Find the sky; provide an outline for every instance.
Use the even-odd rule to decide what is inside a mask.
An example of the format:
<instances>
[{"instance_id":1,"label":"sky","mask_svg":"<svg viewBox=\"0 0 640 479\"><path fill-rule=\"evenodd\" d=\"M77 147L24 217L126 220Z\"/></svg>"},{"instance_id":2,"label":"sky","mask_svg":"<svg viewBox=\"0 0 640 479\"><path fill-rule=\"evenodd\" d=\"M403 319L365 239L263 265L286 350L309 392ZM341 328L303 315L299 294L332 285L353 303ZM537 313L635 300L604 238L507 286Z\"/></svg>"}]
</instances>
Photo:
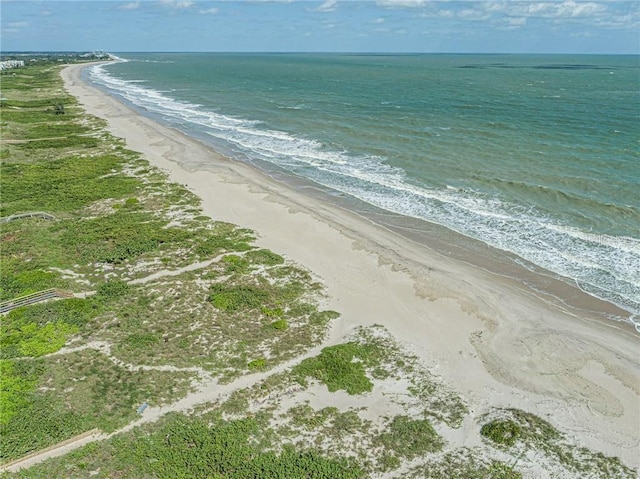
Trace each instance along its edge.
<instances>
[{"instance_id":1,"label":"sky","mask_svg":"<svg viewBox=\"0 0 640 479\"><path fill-rule=\"evenodd\" d=\"M86 51L101 50L113 53L162 51L217 52L347 52L496 53L597 53L640 54L640 0L542 0L532 1L510 0L480 0L466 1L444 0L236 0L214 1L171 0L75 1L0 0L0 51Z\"/></svg>"}]
</instances>

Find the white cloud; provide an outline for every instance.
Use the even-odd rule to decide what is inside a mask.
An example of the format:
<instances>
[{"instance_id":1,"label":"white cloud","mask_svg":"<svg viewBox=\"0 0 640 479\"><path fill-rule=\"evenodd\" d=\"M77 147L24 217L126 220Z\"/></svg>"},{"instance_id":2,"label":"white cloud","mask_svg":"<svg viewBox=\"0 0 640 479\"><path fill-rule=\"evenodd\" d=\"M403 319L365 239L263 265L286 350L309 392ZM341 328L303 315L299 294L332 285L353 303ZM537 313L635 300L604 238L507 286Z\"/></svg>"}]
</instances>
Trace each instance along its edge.
<instances>
[{"instance_id":1,"label":"white cloud","mask_svg":"<svg viewBox=\"0 0 640 479\"><path fill-rule=\"evenodd\" d=\"M559 5L557 13L560 17L587 17L602 13L608 8L604 5L599 3L590 2L584 3L579 3L572 0L570 1L566 1Z\"/></svg>"},{"instance_id":2,"label":"white cloud","mask_svg":"<svg viewBox=\"0 0 640 479\"><path fill-rule=\"evenodd\" d=\"M565 0L560 2L558 1L491 1L479 3L478 7L487 12L498 13L503 13L511 16L530 17L553 18L577 18L592 17L603 14L607 11L607 6L606 2L581 2L573 0Z\"/></svg>"},{"instance_id":3,"label":"white cloud","mask_svg":"<svg viewBox=\"0 0 640 479\"><path fill-rule=\"evenodd\" d=\"M17 22L9 22L7 26L11 29L17 29L21 28L26 27L28 26L28 22L24 21L21 21Z\"/></svg>"},{"instance_id":4,"label":"white cloud","mask_svg":"<svg viewBox=\"0 0 640 479\"><path fill-rule=\"evenodd\" d=\"M498 29L503 30L515 30L520 28L526 25L527 19L523 17L517 18L505 18L505 23L497 27Z\"/></svg>"},{"instance_id":5,"label":"white cloud","mask_svg":"<svg viewBox=\"0 0 640 479\"><path fill-rule=\"evenodd\" d=\"M521 0L488 0L460 2L460 9L439 10L434 8L426 9L420 16L427 17L434 17L439 16L445 11L450 12L454 11L457 17L464 20L475 21L479 20L491 22L496 27L502 29L516 29L525 25L527 19L535 19L551 21L557 25L568 22L581 24L585 26L598 27L612 29L637 29L640 19L640 10L637 6L633 6L634 2L622 0L539 0L535 1ZM436 6L440 2L429 5Z\"/></svg>"},{"instance_id":6,"label":"white cloud","mask_svg":"<svg viewBox=\"0 0 640 479\"><path fill-rule=\"evenodd\" d=\"M119 5L118 6L117 8L121 10L135 10L139 8L140 6L140 1L134 1L136 2L132 2Z\"/></svg>"},{"instance_id":7,"label":"white cloud","mask_svg":"<svg viewBox=\"0 0 640 479\"><path fill-rule=\"evenodd\" d=\"M639 10L625 14L619 14L597 20L595 24L600 27L614 29L632 29L637 32L640 21L640 10Z\"/></svg>"},{"instance_id":8,"label":"white cloud","mask_svg":"<svg viewBox=\"0 0 640 479\"><path fill-rule=\"evenodd\" d=\"M202 14L217 14L219 10L217 9L219 8L208 8L210 9L200 10L199 13Z\"/></svg>"},{"instance_id":9,"label":"white cloud","mask_svg":"<svg viewBox=\"0 0 640 479\"><path fill-rule=\"evenodd\" d=\"M470 8L468 9L464 9L458 12L458 17L469 20L487 20L492 16L488 13L479 9Z\"/></svg>"},{"instance_id":10,"label":"white cloud","mask_svg":"<svg viewBox=\"0 0 640 479\"><path fill-rule=\"evenodd\" d=\"M319 6L316 10L316 11L321 12L330 12L334 11L338 2L338 0L327 0Z\"/></svg>"},{"instance_id":11,"label":"white cloud","mask_svg":"<svg viewBox=\"0 0 640 479\"><path fill-rule=\"evenodd\" d=\"M419 17L426 18L450 18L455 17L456 13L454 10L447 9L433 10L430 9L421 13Z\"/></svg>"},{"instance_id":12,"label":"white cloud","mask_svg":"<svg viewBox=\"0 0 640 479\"><path fill-rule=\"evenodd\" d=\"M194 1L188 0L162 0L161 3L163 6L176 9L184 9L192 7L195 3Z\"/></svg>"},{"instance_id":13,"label":"white cloud","mask_svg":"<svg viewBox=\"0 0 640 479\"><path fill-rule=\"evenodd\" d=\"M378 18L374 20L373 23L377 24L381 24L385 22L385 19L383 18Z\"/></svg>"},{"instance_id":14,"label":"white cloud","mask_svg":"<svg viewBox=\"0 0 640 479\"><path fill-rule=\"evenodd\" d=\"M382 7L389 8L415 8L424 6L427 0L377 0L377 5Z\"/></svg>"}]
</instances>

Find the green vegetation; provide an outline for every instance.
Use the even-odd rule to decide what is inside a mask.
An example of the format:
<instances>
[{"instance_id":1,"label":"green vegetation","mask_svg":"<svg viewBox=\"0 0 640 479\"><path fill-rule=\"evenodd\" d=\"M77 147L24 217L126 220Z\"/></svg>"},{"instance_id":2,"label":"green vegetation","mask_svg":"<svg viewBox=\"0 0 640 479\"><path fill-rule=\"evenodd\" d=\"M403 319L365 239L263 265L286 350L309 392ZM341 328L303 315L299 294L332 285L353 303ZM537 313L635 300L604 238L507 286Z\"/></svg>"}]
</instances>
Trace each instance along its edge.
<instances>
[{"instance_id":1,"label":"green vegetation","mask_svg":"<svg viewBox=\"0 0 640 479\"><path fill-rule=\"evenodd\" d=\"M45 211L53 213L69 213L102 198L121 198L135 193L141 185L139 180L122 175L112 175L112 171L122 169L128 159L119 155L106 154L93 157L90 162L85 158L74 156L61 158L41 163L29 164L15 164L3 165L0 187L3 193L3 198L0 214L4 216L25 211Z\"/></svg>"},{"instance_id":2,"label":"green vegetation","mask_svg":"<svg viewBox=\"0 0 640 479\"><path fill-rule=\"evenodd\" d=\"M412 459L430 452L436 452L442 449L444 443L441 437L436 433L428 419L412 419L406 416L395 416L391 422L387 430L374 439L374 444L384 446L387 454L391 452L397 456Z\"/></svg>"},{"instance_id":3,"label":"green vegetation","mask_svg":"<svg viewBox=\"0 0 640 479\"><path fill-rule=\"evenodd\" d=\"M119 280L109 280L100 284L97 289L97 297L102 300L108 300L118 298L125 296L129 293L130 289L129 285L125 281Z\"/></svg>"},{"instance_id":4,"label":"green vegetation","mask_svg":"<svg viewBox=\"0 0 640 479\"><path fill-rule=\"evenodd\" d=\"M20 365L10 361L2 359L0 362L0 403L2 406L0 409L0 428L8 423L24 406L28 405L27 395L33 391L37 382L37 377L33 371L17 371Z\"/></svg>"},{"instance_id":5,"label":"green vegetation","mask_svg":"<svg viewBox=\"0 0 640 479\"><path fill-rule=\"evenodd\" d=\"M389 472L399 468L404 461L421 458L428 462L442 450L444 442L433 426L431 416L441 424L454 414L449 411L460 407L454 400L455 396L429 378L415 358L400 349L382 327L357 329L349 342L323 349L318 356L303 360L289 372L274 375L249 389L237 391L224 403L213 410L238 418L264 415L265 426L262 432L264 436L256 439L271 444L314 447L323 454L338 458L347 450L356 457L366 473ZM316 398L316 393L305 389L309 377L317 379L331 391L343 390L354 397L350 401L341 396L339 410L332 402L331 397L322 397L322 407L317 409L309 403L309 397ZM369 402L376 404L382 397L404 410L408 408L414 411L424 410L423 414L411 417L401 414L388 418L365 419ZM407 390L414 384L418 384L431 391L429 399L414 395ZM288 409L277 406L282 400L291 405ZM368 387L383 379L379 386Z\"/></svg>"},{"instance_id":6,"label":"green vegetation","mask_svg":"<svg viewBox=\"0 0 640 479\"><path fill-rule=\"evenodd\" d=\"M265 249L258 250L254 250L249 252L244 256L247 260L254 264L259 264L267 266L273 266L280 265L284 263L284 258L277 254Z\"/></svg>"},{"instance_id":7,"label":"green vegetation","mask_svg":"<svg viewBox=\"0 0 640 479\"><path fill-rule=\"evenodd\" d=\"M122 478L154 477L159 478L181 478L216 477L234 479L252 479L260 477L276 478L353 479L365 477L363 472L353 460L323 457L319 453L286 447L279 453L262 451L251 439L261 431L258 421L250 418L231 421L217 419L209 421L172 414L160 426L153 429L137 430L97 445L92 445L63 458L54 459L45 465L38 465L22 472L17 476L25 478L64 477L71 479L87 477L88 471L99 471L97 477L112 477L111 472Z\"/></svg>"},{"instance_id":8,"label":"green vegetation","mask_svg":"<svg viewBox=\"0 0 640 479\"><path fill-rule=\"evenodd\" d=\"M633 479L634 472L622 464L618 458L606 456L572 444L568 443L563 434L548 422L537 416L517 409L496 410L493 415L498 417L492 419L483 424L480 432L485 437L496 447L506 449L520 454L529 450L539 451L551 460L559 464L564 468L581 474L585 476L592 475L596 477Z\"/></svg>"},{"instance_id":9,"label":"green vegetation","mask_svg":"<svg viewBox=\"0 0 640 479\"><path fill-rule=\"evenodd\" d=\"M99 351L85 350L75 353L32 360L2 361L3 370L8 369L6 363L13 364L6 381L3 373L2 395L10 399L11 409L3 409L3 421L0 425L0 460L13 459L24 455L96 427L106 431L112 431L125 425L136 418L136 408L146 400L152 405L161 405L176 400L189 390L193 373L133 370L115 365Z\"/></svg>"},{"instance_id":10,"label":"green vegetation","mask_svg":"<svg viewBox=\"0 0 640 479\"><path fill-rule=\"evenodd\" d=\"M271 299L269 293L266 289L250 285L231 286L224 284L214 284L211 288L210 300L216 308L220 309L226 312L248 311L258 309L266 302Z\"/></svg>"},{"instance_id":11,"label":"green vegetation","mask_svg":"<svg viewBox=\"0 0 640 479\"><path fill-rule=\"evenodd\" d=\"M282 319L281 319L271 323L271 327L277 330L282 331L286 330L288 328L288 324L286 320Z\"/></svg>"},{"instance_id":12,"label":"green vegetation","mask_svg":"<svg viewBox=\"0 0 640 479\"><path fill-rule=\"evenodd\" d=\"M99 307L94 301L73 298L18 308L7 314L0 325L0 358L37 357L57 351L63 346L67 338L80 331L88 321L99 314Z\"/></svg>"},{"instance_id":13,"label":"green vegetation","mask_svg":"<svg viewBox=\"0 0 640 479\"><path fill-rule=\"evenodd\" d=\"M329 391L345 390L348 394L361 394L372 390L373 384L366 374L364 361L372 362L372 348L353 342L324 348L319 356L307 359L294 368L293 372L301 383L306 386L306 377L313 377L326 385Z\"/></svg>"},{"instance_id":14,"label":"green vegetation","mask_svg":"<svg viewBox=\"0 0 640 479\"><path fill-rule=\"evenodd\" d=\"M402 475L394 476L394 479L522 479L522 474L511 465L494 459L483 458L476 452L463 448L454 452L449 452L437 459L414 467L407 471L403 471Z\"/></svg>"},{"instance_id":15,"label":"green vegetation","mask_svg":"<svg viewBox=\"0 0 640 479\"><path fill-rule=\"evenodd\" d=\"M314 410L308 403L291 408L288 413L294 426L302 427L308 429L315 429L323 425L331 418L335 417L339 412L337 408L333 407L328 407L318 411Z\"/></svg>"},{"instance_id":16,"label":"green vegetation","mask_svg":"<svg viewBox=\"0 0 640 479\"><path fill-rule=\"evenodd\" d=\"M507 446L512 446L518 440L521 435L522 430L518 424L511 420L495 420L483 425L480 431L482 435L495 443Z\"/></svg>"},{"instance_id":17,"label":"green vegetation","mask_svg":"<svg viewBox=\"0 0 640 479\"><path fill-rule=\"evenodd\" d=\"M263 358L259 358L249 362L247 366L251 370L261 370L265 368L266 366L266 360Z\"/></svg>"},{"instance_id":18,"label":"green vegetation","mask_svg":"<svg viewBox=\"0 0 640 479\"><path fill-rule=\"evenodd\" d=\"M497 446L503 446L510 447L520 442L534 446L540 446L545 447L562 439L562 435L551 424L535 415L516 409L504 409L496 412L501 416L483 424L480 431L482 435L488 439Z\"/></svg>"}]
</instances>

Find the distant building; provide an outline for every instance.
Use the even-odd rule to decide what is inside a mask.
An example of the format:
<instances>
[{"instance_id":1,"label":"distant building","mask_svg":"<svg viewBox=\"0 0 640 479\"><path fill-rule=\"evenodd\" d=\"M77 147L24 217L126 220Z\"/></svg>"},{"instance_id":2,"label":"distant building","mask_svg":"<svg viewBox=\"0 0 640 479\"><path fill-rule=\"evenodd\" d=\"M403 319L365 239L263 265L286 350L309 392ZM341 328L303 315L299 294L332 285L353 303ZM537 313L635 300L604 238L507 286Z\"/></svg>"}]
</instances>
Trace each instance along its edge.
<instances>
[{"instance_id":1,"label":"distant building","mask_svg":"<svg viewBox=\"0 0 640 479\"><path fill-rule=\"evenodd\" d=\"M25 66L25 62L21 60L7 60L5 61L0 61L0 71L1 71L14 68L20 68Z\"/></svg>"}]
</instances>

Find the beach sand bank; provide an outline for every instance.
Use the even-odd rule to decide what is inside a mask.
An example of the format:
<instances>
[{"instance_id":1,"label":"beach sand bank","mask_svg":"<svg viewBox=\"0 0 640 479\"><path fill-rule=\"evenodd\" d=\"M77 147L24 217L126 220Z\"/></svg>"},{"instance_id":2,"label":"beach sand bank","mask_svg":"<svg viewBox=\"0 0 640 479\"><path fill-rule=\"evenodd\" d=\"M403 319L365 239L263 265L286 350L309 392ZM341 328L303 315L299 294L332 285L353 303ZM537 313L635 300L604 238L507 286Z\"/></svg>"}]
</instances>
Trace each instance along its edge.
<instances>
[{"instance_id":1,"label":"beach sand bank","mask_svg":"<svg viewBox=\"0 0 640 479\"><path fill-rule=\"evenodd\" d=\"M107 120L110 132L125 139L129 148L142 153L149 162L168 173L171 180L185 185L202 199L203 212L215 219L255 230L258 244L281 254L311 270L326 287L326 307L341 313L330 333L330 342L337 343L358 325L381 324L419 356L469 403L472 418L480 416L493 407L516 407L538 415L563 431L578 444L622 459L629 467L640 467L640 352L637 334L632 329L569 313L546 302L504 278L441 255L427 247L374 224L370 220L286 186L249 166L223 157L204 144L141 115L81 79L81 71L87 65L71 65L62 72L67 90L78 99L88 113ZM480 441L478 434L463 434L460 440L469 447Z\"/></svg>"}]
</instances>

